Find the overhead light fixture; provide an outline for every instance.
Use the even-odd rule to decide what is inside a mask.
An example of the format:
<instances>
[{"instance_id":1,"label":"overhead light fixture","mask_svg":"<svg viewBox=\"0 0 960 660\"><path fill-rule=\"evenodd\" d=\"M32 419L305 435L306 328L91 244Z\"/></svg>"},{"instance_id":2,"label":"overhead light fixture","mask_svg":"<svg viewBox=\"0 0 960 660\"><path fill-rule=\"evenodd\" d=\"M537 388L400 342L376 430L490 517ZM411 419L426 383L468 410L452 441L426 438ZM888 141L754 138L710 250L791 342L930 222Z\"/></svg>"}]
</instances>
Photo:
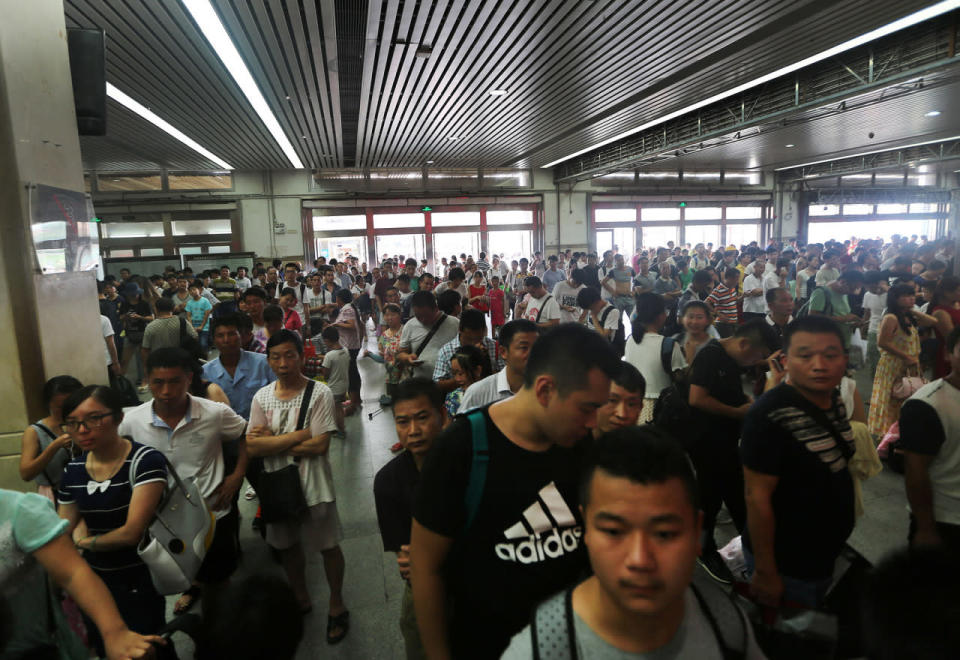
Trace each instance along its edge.
<instances>
[{"instance_id":1,"label":"overhead light fixture","mask_svg":"<svg viewBox=\"0 0 960 660\"><path fill-rule=\"evenodd\" d=\"M426 163L427 165L431 165L434 164L434 160L427 160Z\"/></svg>"},{"instance_id":2,"label":"overhead light fixture","mask_svg":"<svg viewBox=\"0 0 960 660\"><path fill-rule=\"evenodd\" d=\"M960 135L937 139L891 147L852 154L840 155L830 158L777 168L773 171L781 171L825 163L849 158L853 158L890 151L894 151L932 144L951 141L960 139Z\"/></svg>"},{"instance_id":3,"label":"overhead light fixture","mask_svg":"<svg viewBox=\"0 0 960 660\"><path fill-rule=\"evenodd\" d=\"M451 135L453 136L448 136L447 139L449 141L454 142L460 139L459 136L455 136Z\"/></svg>"},{"instance_id":4,"label":"overhead light fixture","mask_svg":"<svg viewBox=\"0 0 960 660\"><path fill-rule=\"evenodd\" d=\"M181 0L213 49L294 168L303 169L303 164L270 108L214 9L208 0Z\"/></svg>"},{"instance_id":5,"label":"overhead light fixture","mask_svg":"<svg viewBox=\"0 0 960 660\"><path fill-rule=\"evenodd\" d=\"M940 115L941 115L941 111L937 110L932 110L926 113L925 112L925 117L936 117Z\"/></svg>"},{"instance_id":6,"label":"overhead light fixture","mask_svg":"<svg viewBox=\"0 0 960 660\"><path fill-rule=\"evenodd\" d=\"M422 45L416 48L415 57L419 59L429 59L432 54L432 47L424 45Z\"/></svg>"},{"instance_id":7,"label":"overhead light fixture","mask_svg":"<svg viewBox=\"0 0 960 660\"><path fill-rule=\"evenodd\" d=\"M937 3L809 57L681 109L667 114L656 119L555 160L541 167L548 168L575 157L630 136L735 95L808 66L825 60L875 40L941 15L960 8L960 0L944 0Z\"/></svg>"},{"instance_id":8,"label":"overhead light fixture","mask_svg":"<svg viewBox=\"0 0 960 660\"><path fill-rule=\"evenodd\" d=\"M234 170L233 166L203 147L166 121L119 89L111 83L107 82L106 87L107 95L134 113L156 126L198 153L227 170Z\"/></svg>"},{"instance_id":9,"label":"overhead light fixture","mask_svg":"<svg viewBox=\"0 0 960 660\"><path fill-rule=\"evenodd\" d=\"M788 148L794 148L795 146L795 144L791 143L785 144L785 147Z\"/></svg>"},{"instance_id":10,"label":"overhead light fixture","mask_svg":"<svg viewBox=\"0 0 960 660\"><path fill-rule=\"evenodd\" d=\"M504 96L509 92L505 89L492 89L489 91L489 95L497 97L502 96Z\"/></svg>"}]
</instances>

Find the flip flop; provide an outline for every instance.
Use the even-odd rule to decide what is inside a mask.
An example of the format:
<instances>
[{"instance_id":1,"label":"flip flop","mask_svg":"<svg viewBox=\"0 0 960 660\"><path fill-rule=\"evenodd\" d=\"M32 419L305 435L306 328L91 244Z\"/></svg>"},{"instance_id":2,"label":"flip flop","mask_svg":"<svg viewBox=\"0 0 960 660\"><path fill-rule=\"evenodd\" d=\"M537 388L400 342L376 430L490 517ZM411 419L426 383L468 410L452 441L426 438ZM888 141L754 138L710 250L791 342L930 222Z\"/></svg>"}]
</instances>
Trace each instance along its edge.
<instances>
[{"instance_id":1,"label":"flip flop","mask_svg":"<svg viewBox=\"0 0 960 660\"><path fill-rule=\"evenodd\" d=\"M329 645L333 645L339 643L346 637L349 630L349 611L345 611L335 616L328 616L326 640ZM338 626L342 631L339 635L331 636L331 630Z\"/></svg>"}]
</instances>

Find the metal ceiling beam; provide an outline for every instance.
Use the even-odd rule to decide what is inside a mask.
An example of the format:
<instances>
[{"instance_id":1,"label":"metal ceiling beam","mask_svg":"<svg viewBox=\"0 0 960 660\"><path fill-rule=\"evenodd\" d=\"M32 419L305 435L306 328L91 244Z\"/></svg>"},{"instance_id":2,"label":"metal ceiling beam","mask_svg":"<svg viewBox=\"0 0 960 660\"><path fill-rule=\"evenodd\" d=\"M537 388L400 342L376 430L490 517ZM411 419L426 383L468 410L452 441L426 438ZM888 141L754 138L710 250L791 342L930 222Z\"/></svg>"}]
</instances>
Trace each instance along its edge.
<instances>
[{"instance_id":1,"label":"metal ceiling beam","mask_svg":"<svg viewBox=\"0 0 960 660\"><path fill-rule=\"evenodd\" d=\"M842 112L864 104L874 103L956 81L960 76L957 66L960 58L954 48L958 27L951 17L940 17L830 60L817 64L743 93L557 165L553 170L557 183L590 179L614 171L645 166L737 140L746 132L761 132L789 125L792 119L806 122L821 117L823 113L810 113L820 108L827 113Z\"/></svg>"},{"instance_id":2,"label":"metal ceiling beam","mask_svg":"<svg viewBox=\"0 0 960 660\"><path fill-rule=\"evenodd\" d=\"M846 158L780 171L777 176L781 182L805 181L892 169L904 168L909 165L927 164L960 159L960 138L933 143Z\"/></svg>"}]
</instances>

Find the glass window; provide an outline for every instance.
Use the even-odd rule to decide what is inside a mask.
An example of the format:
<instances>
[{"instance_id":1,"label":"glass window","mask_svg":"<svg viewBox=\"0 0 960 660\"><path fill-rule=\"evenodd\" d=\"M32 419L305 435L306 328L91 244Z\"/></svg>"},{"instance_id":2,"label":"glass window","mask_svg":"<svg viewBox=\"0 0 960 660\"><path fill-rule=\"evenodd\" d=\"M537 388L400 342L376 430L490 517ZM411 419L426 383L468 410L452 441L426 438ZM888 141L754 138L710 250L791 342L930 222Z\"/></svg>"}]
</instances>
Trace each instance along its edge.
<instances>
[{"instance_id":1,"label":"glass window","mask_svg":"<svg viewBox=\"0 0 960 660\"><path fill-rule=\"evenodd\" d=\"M726 243L735 245L738 248L743 245L747 245L752 242L759 242L760 233L760 229L759 225L751 224L746 224L742 225L727 225L726 230Z\"/></svg>"},{"instance_id":2,"label":"glass window","mask_svg":"<svg viewBox=\"0 0 960 660\"><path fill-rule=\"evenodd\" d=\"M66 251L61 247L56 249L37 249L35 250L42 272L52 273L61 272L66 272ZM118 256L133 256L133 251L122 250L113 252ZM130 255L121 254L119 252L130 252Z\"/></svg>"},{"instance_id":3,"label":"glass window","mask_svg":"<svg viewBox=\"0 0 960 660\"><path fill-rule=\"evenodd\" d=\"M533 210L519 209L517 210L488 210L486 215L487 217L487 225L524 225L533 224Z\"/></svg>"},{"instance_id":4,"label":"glass window","mask_svg":"<svg viewBox=\"0 0 960 660\"><path fill-rule=\"evenodd\" d=\"M367 262L367 245L365 236L351 236L343 237L315 238L315 247L317 256L321 256L327 259L335 258L339 261L343 260L348 256L355 256L359 258L361 262Z\"/></svg>"},{"instance_id":5,"label":"glass window","mask_svg":"<svg viewBox=\"0 0 960 660\"><path fill-rule=\"evenodd\" d=\"M228 235L232 233L231 221L227 219L172 221L172 231L174 236L203 235L220 235L224 234Z\"/></svg>"},{"instance_id":6,"label":"glass window","mask_svg":"<svg viewBox=\"0 0 960 660\"><path fill-rule=\"evenodd\" d=\"M164 256L164 248L140 248L140 257L157 256Z\"/></svg>"},{"instance_id":7,"label":"glass window","mask_svg":"<svg viewBox=\"0 0 960 660\"><path fill-rule=\"evenodd\" d=\"M162 222L110 222L101 224L104 238L130 238L153 237L162 237L164 234Z\"/></svg>"},{"instance_id":8,"label":"glass window","mask_svg":"<svg viewBox=\"0 0 960 660\"><path fill-rule=\"evenodd\" d=\"M313 217L313 227L314 231L364 230L366 230L366 217L364 214L342 215L324 215L314 212Z\"/></svg>"},{"instance_id":9,"label":"glass window","mask_svg":"<svg viewBox=\"0 0 960 660\"><path fill-rule=\"evenodd\" d=\"M685 210L685 220L720 220L722 211L720 207L687 207Z\"/></svg>"},{"instance_id":10,"label":"glass window","mask_svg":"<svg viewBox=\"0 0 960 660\"><path fill-rule=\"evenodd\" d=\"M629 207L627 208L601 208L595 209L595 220L597 223L616 222L629 222L634 223L636 220L636 207Z\"/></svg>"},{"instance_id":11,"label":"glass window","mask_svg":"<svg viewBox=\"0 0 960 660\"><path fill-rule=\"evenodd\" d=\"M134 257L134 251L131 249L113 249L108 251L108 258L115 258Z\"/></svg>"},{"instance_id":12,"label":"glass window","mask_svg":"<svg viewBox=\"0 0 960 660\"><path fill-rule=\"evenodd\" d=\"M508 262L525 257L529 258L533 251L532 246L532 230L519 230L507 231L502 230L488 232L488 248L491 253L501 255Z\"/></svg>"},{"instance_id":13,"label":"glass window","mask_svg":"<svg viewBox=\"0 0 960 660\"><path fill-rule=\"evenodd\" d=\"M913 203L909 205L909 213L933 213L937 212L938 208L938 204L934 203Z\"/></svg>"},{"instance_id":14,"label":"glass window","mask_svg":"<svg viewBox=\"0 0 960 660\"><path fill-rule=\"evenodd\" d=\"M680 208L675 206L674 207L658 208L651 208L643 207L640 211L640 216L642 221L680 221Z\"/></svg>"},{"instance_id":15,"label":"glass window","mask_svg":"<svg viewBox=\"0 0 960 660\"><path fill-rule=\"evenodd\" d=\"M844 204L842 207L842 211L843 215L864 215L873 213L873 205L867 204Z\"/></svg>"},{"instance_id":16,"label":"glass window","mask_svg":"<svg viewBox=\"0 0 960 660\"><path fill-rule=\"evenodd\" d=\"M936 237L936 220L883 219L885 220L867 220L843 222L830 222L824 223L810 222L808 229L808 242L824 242L831 239L842 240L847 237L854 236L865 239L879 238L888 241L894 234L907 235L916 234L920 236L925 235L932 240Z\"/></svg>"},{"instance_id":17,"label":"glass window","mask_svg":"<svg viewBox=\"0 0 960 660\"><path fill-rule=\"evenodd\" d=\"M431 216L431 224L435 227L460 226L480 226L480 215L479 211L470 211L468 212L433 212Z\"/></svg>"},{"instance_id":18,"label":"glass window","mask_svg":"<svg viewBox=\"0 0 960 660\"><path fill-rule=\"evenodd\" d=\"M433 235L434 264L439 264L441 258L445 257L449 260L452 255L464 253L471 255L477 260L480 249L480 239L479 232L456 232L454 233L438 233Z\"/></svg>"},{"instance_id":19,"label":"glass window","mask_svg":"<svg viewBox=\"0 0 960 660\"><path fill-rule=\"evenodd\" d=\"M178 250L181 255L191 255L202 254L202 246L179 246Z\"/></svg>"},{"instance_id":20,"label":"glass window","mask_svg":"<svg viewBox=\"0 0 960 660\"><path fill-rule=\"evenodd\" d=\"M228 253L232 250L230 245L208 245L208 254L219 254Z\"/></svg>"},{"instance_id":21,"label":"glass window","mask_svg":"<svg viewBox=\"0 0 960 660\"><path fill-rule=\"evenodd\" d=\"M908 205L904 204L877 204L877 213L882 214L906 214L908 211Z\"/></svg>"},{"instance_id":22,"label":"glass window","mask_svg":"<svg viewBox=\"0 0 960 660\"><path fill-rule=\"evenodd\" d=\"M162 190L162 178L160 173L153 173L121 174L97 174L97 187L100 192L129 192Z\"/></svg>"},{"instance_id":23,"label":"glass window","mask_svg":"<svg viewBox=\"0 0 960 660\"><path fill-rule=\"evenodd\" d=\"M425 227L425 219L423 213L397 213L393 214L373 214L373 225L375 229L421 227Z\"/></svg>"},{"instance_id":24,"label":"glass window","mask_svg":"<svg viewBox=\"0 0 960 660\"><path fill-rule=\"evenodd\" d=\"M647 225L642 227L642 248L661 247L665 247L669 241L678 242L679 227L671 225L661 226L651 226ZM620 249L624 249L623 245Z\"/></svg>"},{"instance_id":25,"label":"glass window","mask_svg":"<svg viewBox=\"0 0 960 660\"><path fill-rule=\"evenodd\" d=\"M735 219L761 219L762 215L762 207L758 206L753 206L735 207L731 206L726 208L726 217L728 220Z\"/></svg>"},{"instance_id":26,"label":"glass window","mask_svg":"<svg viewBox=\"0 0 960 660\"><path fill-rule=\"evenodd\" d=\"M685 225L685 237L684 241L692 246L701 243L705 245L712 242L714 246L720 246L720 225Z\"/></svg>"},{"instance_id":27,"label":"glass window","mask_svg":"<svg viewBox=\"0 0 960 660\"><path fill-rule=\"evenodd\" d=\"M178 174L168 173L168 186L169 190L228 190L233 188L232 175L230 172L211 172L207 173L182 173Z\"/></svg>"},{"instance_id":28,"label":"glass window","mask_svg":"<svg viewBox=\"0 0 960 660\"><path fill-rule=\"evenodd\" d=\"M829 216L838 215L840 211L839 209L839 205L829 204L819 205L821 204L811 204L809 207L809 216Z\"/></svg>"}]
</instances>

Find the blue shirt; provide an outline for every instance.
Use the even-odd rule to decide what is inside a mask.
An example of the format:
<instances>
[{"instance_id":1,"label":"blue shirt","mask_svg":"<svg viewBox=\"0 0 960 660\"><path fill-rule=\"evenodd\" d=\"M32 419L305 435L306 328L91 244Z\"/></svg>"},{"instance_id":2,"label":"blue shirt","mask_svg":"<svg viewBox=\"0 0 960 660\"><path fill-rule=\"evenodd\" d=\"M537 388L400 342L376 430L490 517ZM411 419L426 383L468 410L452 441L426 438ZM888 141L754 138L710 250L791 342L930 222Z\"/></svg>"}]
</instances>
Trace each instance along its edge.
<instances>
[{"instance_id":1,"label":"blue shirt","mask_svg":"<svg viewBox=\"0 0 960 660\"><path fill-rule=\"evenodd\" d=\"M207 310L212 308L212 303L202 297L195 300L192 297L185 305L185 311L190 315L192 323L197 331L208 331L210 328L209 316L202 328L198 326L203 320Z\"/></svg>"},{"instance_id":2,"label":"blue shirt","mask_svg":"<svg viewBox=\"0 0 960 660\"><path fill-rule=\"evenodd\" d=\"M223 366L219 358L206 363L203 368L204 378L219 385L225 392L234 411L244 419L249 420L251 401L258 390L276 380L276 376L269 366L266 355L242 350L241 356L232 377Z\"/></svg>"},{"instance_id":3,"label":"blue shirt","mask_svg":"<svg viewBox=\"0 0 960 660\"><path fill-rule=\"evenodd\" d=\"M543 274L542 281L544 286L548 292L552 292L555 285L559 282L566 280L567 276L563 271L559 269L555 271L549 269Z\"/></svg>"}]
</instances>

